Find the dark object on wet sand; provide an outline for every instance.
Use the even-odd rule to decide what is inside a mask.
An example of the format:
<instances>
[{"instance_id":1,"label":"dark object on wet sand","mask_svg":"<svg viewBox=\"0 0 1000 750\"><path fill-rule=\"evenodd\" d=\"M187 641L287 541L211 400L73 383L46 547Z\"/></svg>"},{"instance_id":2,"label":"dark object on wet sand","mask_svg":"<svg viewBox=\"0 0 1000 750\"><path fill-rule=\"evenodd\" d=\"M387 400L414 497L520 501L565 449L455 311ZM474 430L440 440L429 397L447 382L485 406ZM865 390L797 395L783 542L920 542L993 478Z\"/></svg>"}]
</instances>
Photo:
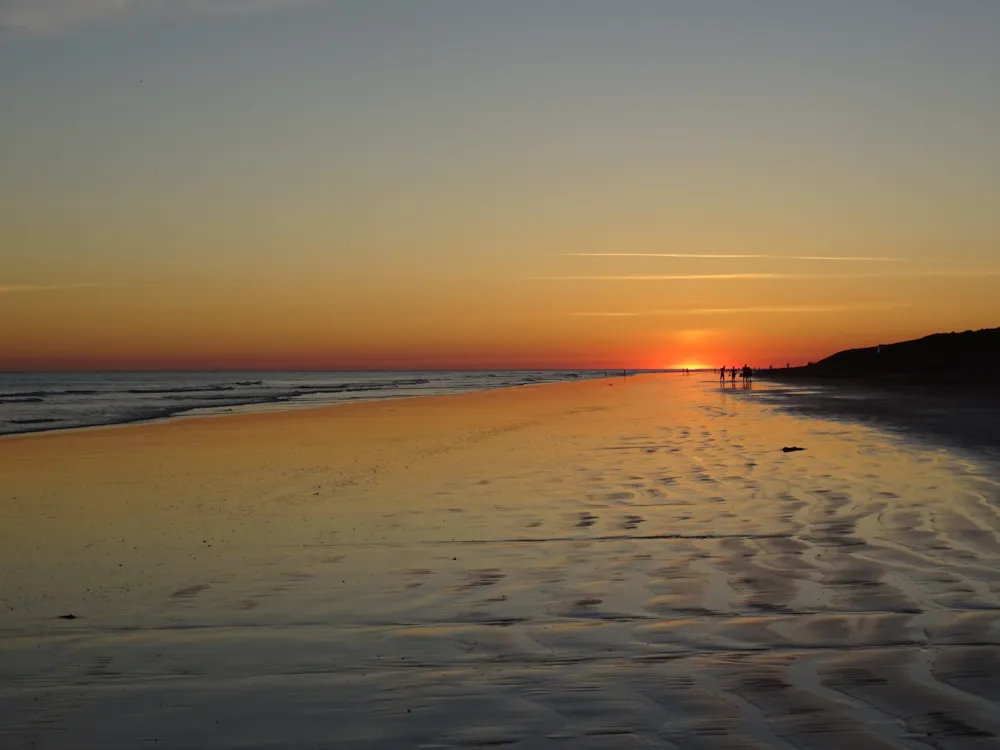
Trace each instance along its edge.
<instances>
[{"instance_id":1,"label":"dark object on wet sand","mask_svg":"<svg viewBox=\"0 0 1000 750\"><path fill-rule=\"evenodd\" d=\"M801 451L805 450L804 448L796 446L786 446L782 448L783 452L787 453Z\"/></svg>"},{"instance_id":2,"label":"dark object on wet sand","mask_svg":"<svg viewBox=\"0 0 1000 750\"><path fill-rule=\"evenodd\" d=\"M78 619L76 615L71 613L69 614L61 615L56 618L57 619L68 620L73 620Z\"/></svg>"}]
</instances>

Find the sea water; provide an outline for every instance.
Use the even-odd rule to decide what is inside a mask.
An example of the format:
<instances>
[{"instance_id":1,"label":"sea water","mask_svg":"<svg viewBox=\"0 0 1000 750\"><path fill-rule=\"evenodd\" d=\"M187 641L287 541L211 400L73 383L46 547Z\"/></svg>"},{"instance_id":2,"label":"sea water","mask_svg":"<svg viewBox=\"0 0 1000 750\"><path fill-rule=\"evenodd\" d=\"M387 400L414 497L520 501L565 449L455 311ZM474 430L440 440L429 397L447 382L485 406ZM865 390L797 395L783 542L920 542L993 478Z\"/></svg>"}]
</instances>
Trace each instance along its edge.
<instances>
[{"instance_id":1,"label":"sea water","mask_svg":"<svg viewBox=\"0 0 1000 750\"><path fill-rule=\"evenodd\" d=\"M257 372L13 373L0 373L0 435L106 425L237 411L252 411L309 407L364 400L451 394L505 387L599 377L617 373L589 371L443 371Z\"/></svg>"}]
</instances>

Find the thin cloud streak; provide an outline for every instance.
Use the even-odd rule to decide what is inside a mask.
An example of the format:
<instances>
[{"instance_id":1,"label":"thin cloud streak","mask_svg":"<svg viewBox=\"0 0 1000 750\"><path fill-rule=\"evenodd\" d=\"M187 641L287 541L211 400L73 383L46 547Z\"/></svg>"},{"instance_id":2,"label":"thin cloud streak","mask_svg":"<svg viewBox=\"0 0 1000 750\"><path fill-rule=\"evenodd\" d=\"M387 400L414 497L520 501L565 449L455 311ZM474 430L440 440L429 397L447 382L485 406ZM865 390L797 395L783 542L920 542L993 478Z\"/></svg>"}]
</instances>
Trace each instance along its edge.
<instances>
[{"instance_id":1,"label":"thin cloud streak","mask_svg":"<svg viewBox=\"0 0 1000 750\"><path fill-rule=\"evenodd\" d=\"M0 294L10 294L65 291L92 288L100 286L92 283L67 283L65 284L0 284Z\"/></svg>"},{"instance_id":2,"label":"thin cloud streak","mask_svg":"<svg viewBox=\"0 0 1000 750\"><path fill-rule=\"evenodd\" d=\"M769 306L718 308L665 309L630 312L576 312L568 314L575 317L637 317L738 314L751 313L796 314L821 314L860 311L870 311L887 310L912 307L912 304L894 303L861 303L852 305L782 306Z\"/></svg>"},{"instance_id":3,"label":"thin cloud streak","mask_svg":"<svg viewBox=\"0 0 1000 750\"><path fill-rule=\"evenodd\" d=\"M836 256L794 256L763 254L706 254L684 253L564 253L560 257L617 257L648 258L701 259L768 259L814 261L832 261L887 262L903 262L909 259L898 257L858 257Z\"/></svg>"},{"instance_id":4,"label":"thin cloud streak","mask_svg":"<svg viewBox=\"0 0 1000 750\"><path fill-rule=\"evenodd\" d=\"M649 281L672 280L723 280L746 279L782 279L812 277L812 275L775 273L736 273L732 274L692 274L670 275L593 275L538 277L533 277L533 280L566 281Z\"/></svg>"},{"instance_id":5,"label":"thin cloud streak","mask_svg":"<svg viewBox=\"0 0 1000 750\"><path fill-rule=\"evenodd\" d=\"M62 30L104 18L133 13L188 14L215 14L261 12L315 4L320 0L0 0L0 29L32 33L42 33Z\"/></svg>"},{"instance_id":6,"label":"thin cloud streak","mask_svg":"<svg viewBox=\"0 0 1000 750\"><path fill-rule=\"evenodd\" d=\"M875 273L837 273L833 274L811 273L754 273L708 274L642 275L580 275L537 277L529 277L529 280L542 281L642 281L737 280L786 280L819 279L833 280L875 278L966 277L1000 276L1000 270L973 270L963 271L929 270L925 271Z\"/></svg>"}]
</instances>

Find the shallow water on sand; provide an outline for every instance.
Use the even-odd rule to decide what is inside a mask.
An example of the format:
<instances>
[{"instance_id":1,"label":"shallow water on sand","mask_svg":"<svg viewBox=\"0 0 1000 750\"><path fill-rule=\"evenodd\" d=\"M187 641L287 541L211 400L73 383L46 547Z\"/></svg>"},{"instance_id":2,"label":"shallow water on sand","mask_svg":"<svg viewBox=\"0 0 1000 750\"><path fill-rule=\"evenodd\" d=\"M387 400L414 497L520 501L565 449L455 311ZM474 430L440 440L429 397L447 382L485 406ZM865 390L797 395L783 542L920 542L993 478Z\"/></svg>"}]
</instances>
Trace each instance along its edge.
<instances>
[{"instance_id":1,"label":"shallow water on sand","mask_svg":"<svg viewBox=\"0 0 1000 750\"><path fill-rule=\"evenodd\" d=\"M994 467L867 427L785 415L697 377L634 378L567 402L556 385L550 410L526 412L473 433L400 448L375 469L348 476L255 467L257 501L231 501L231 487L201 487L197 503L109 510L106 524L62 523L59 499L18 497L3 512L21 530L3 536L4 590L11 593L0 615L0 747L649 748L1000 748L1000 487ZM122 476L107 485L144 490L153 478Z\"/></svg>"}]
</instances>

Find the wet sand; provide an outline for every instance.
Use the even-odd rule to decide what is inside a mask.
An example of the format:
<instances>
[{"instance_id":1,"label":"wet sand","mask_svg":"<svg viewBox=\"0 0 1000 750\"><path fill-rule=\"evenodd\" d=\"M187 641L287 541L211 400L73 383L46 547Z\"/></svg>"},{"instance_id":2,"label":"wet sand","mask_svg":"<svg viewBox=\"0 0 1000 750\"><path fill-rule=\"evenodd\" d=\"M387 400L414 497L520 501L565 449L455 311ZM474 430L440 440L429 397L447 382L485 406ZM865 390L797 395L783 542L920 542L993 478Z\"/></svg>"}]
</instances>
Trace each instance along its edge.
<instances>
[{"instance_id":1,"label":"wet sand","mask_svg":"<svg viewBox=\"0 0 1000 750\"><path fill-rule=\"evenodd\" d=\"M992 385L987 388L971 383L938 386L870 384L844 379L804 379L785 381L779 371L774 375L764 372L762 378L775 381L769 387L752 389L749 396L794 414L862 422L891 431L906 433L910 438L924 441L932 445L945 445L961 452L972 453L996 463L1000 461L1000 392Z\"/></svg>"},{"instance_id":2,"label":"wet sand","mask_svg":"<svg viewBox=\"0 0 1000 750\"><path fill-rule=\"evenodd\" d=\"M996 468L953 451L866 426L787 414L696 376L640 377L301 411L0 439L0 747L7 748L811 748L926 748L983 750L1000 746L1000 490Z\"/></svg>"}]
</instances>

